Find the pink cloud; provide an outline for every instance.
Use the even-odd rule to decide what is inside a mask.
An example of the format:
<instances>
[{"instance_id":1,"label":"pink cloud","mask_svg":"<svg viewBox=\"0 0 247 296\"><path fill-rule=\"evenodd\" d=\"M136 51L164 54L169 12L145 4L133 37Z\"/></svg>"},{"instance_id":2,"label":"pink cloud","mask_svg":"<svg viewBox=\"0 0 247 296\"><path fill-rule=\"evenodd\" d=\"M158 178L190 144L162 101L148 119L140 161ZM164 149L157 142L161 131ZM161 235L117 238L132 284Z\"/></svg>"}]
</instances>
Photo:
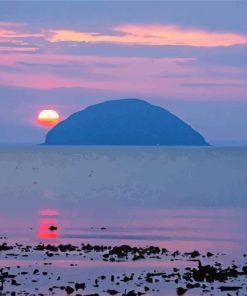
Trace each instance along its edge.
<instances>
[{"instance_id":1,"label":"pink cloud","mask_svg":"<svg viewBox=\"0 0 247 296\"><path fill-rule=\"evenodd\" d=\"M0 27L0 38L19 38L36 37L44 37L44 35L39 33L25 33L19 32L15 30L11 30L3 28L1 29Z\"/></svg>"},{"instance_id":2,"label":"pink cloud","mask_svg":"<svg viewBox=\"0 0 247 296\"><path fill-rule=\"evenodd\" d=\"M38 37L44 37L42 34L38 33L32 33L26 32L28 29L26 24L15 22L0 22L0 40L4 45L0 45L0 52L34 52L39 49L38 48L30 45L25 40L25 38L33 37L37 38ZM7 43L11 44L11 46L5 45Z\"/></svg>"},{"instance_id":3,"label":"pink cloud","mask_svg":"<svg viewBox=\"0 0 247 296\"><path fill-rule=\"evenodd\" d=\"M201 100L210 98L215 99L224 99L236 97L245 97L247 89L245 78L247 73L246 69L239 69L228 67L214 67L214 71L210 68L208 69L195 64L192 59L182 58L160 58L158 59L152 58L108 57L90 56L78 56L49 54L16 53L16 54L0 55L0 65L12 66L19 70L12 72L4 71L0 72L0 77L1 85L5 85L38 88L47 89L61 87L78 87L117 92L134 96L163 96L169 98L175 97L186 98ZM86 70L89 74L83 72L83 75L71 76L71 70L67 71L65 67L39 68L39 64L56 65L69 63L71 65L76 65L76 69L80 69L80 64L84 72L84 66L87 65ZM98 64L107 64L110 63L115 67L97 67ZM233 78L232 75L227 76L228 72L230 74L237 74L244 78ZM28 66L34 64L35 68Z\"/></svg>"},{"instance_id":4,"label":"pink cloud","mask_svg":"<svg viewBox=\"0 0 247 296\"><path fill-rule=\"evenodd\" d=\"M0 27L23 27L27 26L25 23L17 22L1 21L0 22Z\"/></svg>"},{"instance_id":5,"label":"pink cloud","mask_svg":"<svg viewBox=\"0 0 247 296\"><path fill-rule=\"evenodd\" d=\"M81 32L70 30L48 30L43 32L49 42L60 42L64 41L79 42L102 43L114 43L140 45L185 45L206 47L225 46L230 46L240 44L247 44L247 36L240 34L228 32L213 32L197 29L187 29L173 25L161 25L135 24L137 25L129 24L124 25L113 28L114 35L108 35L95 32Z\"/></svg>"},{"instance_id":6,"label":"pink cloud","mask_svg":"<svg viewBox=\"0 0 247 296\"><path fill-rule=\"evenodd\" d=\"M3 52L7 51L5 52L35 52L39 49L35 47L15 47L17 46L13 47L5 46L0 46L0 53L1 51Z\"/></svg>"},{"instance_id":7,"label":"pink cloud","mask_svg":"<svg viewBox=\"0 0 247 296\"><path fill-rule=\"evenodd\" d=\"M105 34L98 32L89 32L61 29L51 30L39 30L35 32L31 31L27 24L12 22L0 22L0 42L24 43L27 42L25 38L37 38L44 41L48 41L52 43L63 42L77 42L121 44L158 46L161 45L182 45L202 47L230 46L247 44L247 35L229 32L213 32L206 30L190 28L184 28L176 25L166 24L126 24L115 27L112 28L112 34Z\"/></svg>"}]
</instances>

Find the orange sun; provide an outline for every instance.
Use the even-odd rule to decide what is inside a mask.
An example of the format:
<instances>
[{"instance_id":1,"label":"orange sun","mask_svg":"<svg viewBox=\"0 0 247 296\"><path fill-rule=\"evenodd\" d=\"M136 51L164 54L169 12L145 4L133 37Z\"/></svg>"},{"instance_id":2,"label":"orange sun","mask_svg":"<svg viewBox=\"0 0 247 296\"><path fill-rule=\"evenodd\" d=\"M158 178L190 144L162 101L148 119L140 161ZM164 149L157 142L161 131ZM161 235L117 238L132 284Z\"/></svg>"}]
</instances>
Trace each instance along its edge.
<instances>
[{"instance_id":1,"label":"orange sun","mask_svg":"<svg viewBox=\"0 0 247 296\"><path fill-rule=\"evenodd\" d=\"M38 123L43 126L46 127L51 127L55 125L59 122L59 114L54 110L50 109L46 109L41 111L38 116Z\"/></svg>"}]
</instances>

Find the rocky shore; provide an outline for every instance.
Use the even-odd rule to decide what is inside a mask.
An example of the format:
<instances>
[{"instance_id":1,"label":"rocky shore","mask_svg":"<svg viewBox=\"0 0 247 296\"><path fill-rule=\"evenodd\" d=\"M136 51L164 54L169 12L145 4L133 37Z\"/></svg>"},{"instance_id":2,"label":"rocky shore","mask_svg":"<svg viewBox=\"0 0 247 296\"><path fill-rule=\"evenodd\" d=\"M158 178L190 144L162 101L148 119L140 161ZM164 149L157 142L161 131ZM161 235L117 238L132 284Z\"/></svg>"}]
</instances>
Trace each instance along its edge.
<instances>
[{"instance_id":1,"label":"rocky shore","mask_svg":"<svg viewBox=\"0 0 247 296\"><path fill-rule=\"evenodd\" d=\"M227 265L221 263L223 254L209 252L202 254L196 250L192 252L171 252L166 249L155 246L150 246L143 248L126 245L114 246L83 244L78 245L66 244L39 244L35 245L9 244L4 239L0 246L0 260L1 264L0 273L0 295L75 295L93 296L106 295L136 296L143 295L163 295L159 293L166 290L167 286L173 289L173 295L203 295L207 293L211 295L247 295L247 263L243 262L247 254L243 254L240 264L234 261ZM134 265L140 261L156 262L152 270L129 268L128 272L111 272L111 268L107 273L101 273L82 281L76 280L67 282L62 271L58 267L54 273L52 266L61 261L63 262L63 266L70 269L77 268L84 262L90 261L100 265L101 262L114 264L116 266L122 263L130 262ZM175 262L174 267L167 268L158 263L163 262ZM7 265L3 266L4 261L12 264ZM18 265L19 261L26 264ZM77 270L80 278L80 269Z\"/></svg>"}]
</instances>

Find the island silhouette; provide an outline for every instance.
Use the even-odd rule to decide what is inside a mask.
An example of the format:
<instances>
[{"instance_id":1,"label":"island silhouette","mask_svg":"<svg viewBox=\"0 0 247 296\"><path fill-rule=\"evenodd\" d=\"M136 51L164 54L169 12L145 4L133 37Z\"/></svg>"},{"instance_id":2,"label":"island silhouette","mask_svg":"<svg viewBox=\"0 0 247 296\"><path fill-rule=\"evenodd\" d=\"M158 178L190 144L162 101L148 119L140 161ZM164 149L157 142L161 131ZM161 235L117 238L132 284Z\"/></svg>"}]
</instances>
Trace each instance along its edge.
<instances>
[{"instance_id":1,"label":"island silhouette","mask_svg":"<svg viewBox=\"0 0 247 296\"><path fill-rule=\"evenodd\" d=\"M44 145L112 145L135 146L205 146L209 145L201 134L196 131L190 126L176 116L165 109L151 104L143 100L137 99L123 99L108 101L90 106L81 111L75 113L59 123L48 132L45 139Z\"/></svg>"}]
</instances>

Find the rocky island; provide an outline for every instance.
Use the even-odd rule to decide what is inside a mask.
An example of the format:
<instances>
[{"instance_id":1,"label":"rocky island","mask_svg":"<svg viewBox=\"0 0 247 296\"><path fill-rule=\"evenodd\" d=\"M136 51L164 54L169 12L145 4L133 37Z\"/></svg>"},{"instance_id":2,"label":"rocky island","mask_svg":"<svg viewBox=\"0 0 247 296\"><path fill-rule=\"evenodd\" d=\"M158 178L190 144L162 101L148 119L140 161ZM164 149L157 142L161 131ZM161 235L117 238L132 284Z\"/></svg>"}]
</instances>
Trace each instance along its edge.
<instances>
[{"instance_id":1,"label":"rocky island","mask_svg":"<svg viewBox=\"0 0 247 296\"><path fill-rule=\"evenodd\" d=\"M118 100L108 101L91 106L81 111L75 113L63 121L59 123L47 133L44 145L113 145L136 146L155 146L159 145L180 146L208 146L208 144L202 135L196 131L190 126L176 116L163 108L151 104L145 101L138 99L124 99Z\"/></svg>"}]
</instances>

